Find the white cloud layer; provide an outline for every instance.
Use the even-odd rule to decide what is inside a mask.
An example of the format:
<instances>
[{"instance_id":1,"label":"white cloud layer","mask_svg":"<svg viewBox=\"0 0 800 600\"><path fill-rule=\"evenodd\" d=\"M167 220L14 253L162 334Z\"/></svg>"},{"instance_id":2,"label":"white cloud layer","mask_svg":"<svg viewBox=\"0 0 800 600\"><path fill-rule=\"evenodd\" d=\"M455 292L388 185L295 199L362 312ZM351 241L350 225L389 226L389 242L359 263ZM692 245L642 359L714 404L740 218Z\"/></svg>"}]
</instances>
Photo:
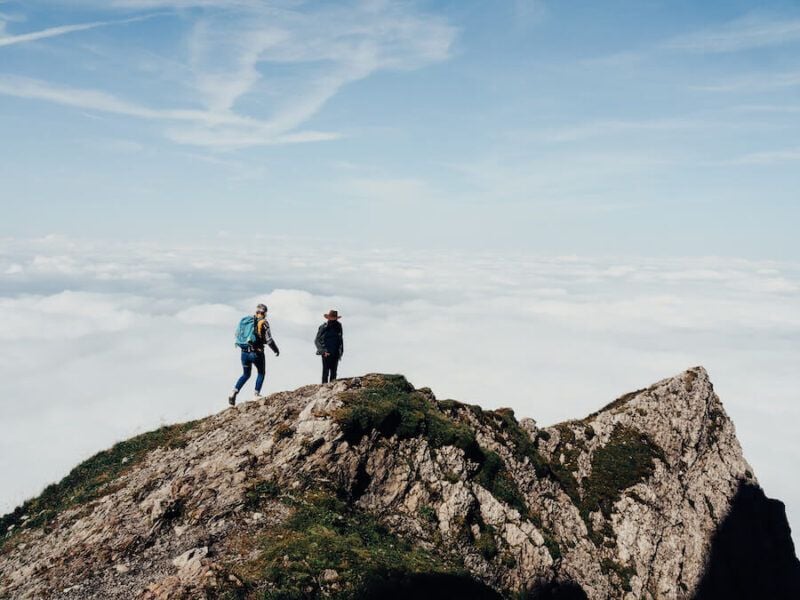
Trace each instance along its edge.
<instances>
[{"instance_id":1,"label":"white cloud layer","mask_svg":"<svg viewBox=\"0 0 800 600\"><path fill-rule=\"evenodd\" d=\"M341 369L344 377L373 371L405 373L415 385L430 385L438 395L493 407L509 406L546 424L587 414L617 396L697 364L706 365L736 426L747 456L768 493L785 501L795 524L800 518L800 483L791 476L800 454L794 425L800 416L797 365L800 353L800 265L725 259L598 259L500 254L415 254L345 249L333 252L286 240L262 240L250 246L224 241L195 247L140 244L85 243L53 237L35 240L0 239L0 478L3 482L0 511L7 510L66 473L76 462L117 441L164 423L200 417L224 408L226 394L240 372L231 334L239 317L260 301L266 301L281 357L269 359L266 392L288 389L318 380L318 366L312 339L323 312L332 307L344 314L346 353Z\"/></svg>"}]
</instances>

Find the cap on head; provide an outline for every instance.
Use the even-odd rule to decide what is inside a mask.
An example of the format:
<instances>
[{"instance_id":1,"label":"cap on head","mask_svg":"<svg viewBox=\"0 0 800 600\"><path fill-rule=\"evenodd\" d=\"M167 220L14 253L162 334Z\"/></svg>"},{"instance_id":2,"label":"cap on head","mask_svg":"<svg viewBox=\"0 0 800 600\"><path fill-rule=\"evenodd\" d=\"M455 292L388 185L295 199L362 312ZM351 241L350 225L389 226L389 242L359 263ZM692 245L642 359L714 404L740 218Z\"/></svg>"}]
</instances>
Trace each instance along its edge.
<instances>
[{"instance_id":1,"label":"cap on head","mask_svg":"<svg viewBox=\"0 0 800 600\"><path fill-rule=\"evenodd\" d=\"M256 308L256 313L259 314L266 314L268 309L266 305L264 304L258 304Z\"/></svg>"}]
</instances>

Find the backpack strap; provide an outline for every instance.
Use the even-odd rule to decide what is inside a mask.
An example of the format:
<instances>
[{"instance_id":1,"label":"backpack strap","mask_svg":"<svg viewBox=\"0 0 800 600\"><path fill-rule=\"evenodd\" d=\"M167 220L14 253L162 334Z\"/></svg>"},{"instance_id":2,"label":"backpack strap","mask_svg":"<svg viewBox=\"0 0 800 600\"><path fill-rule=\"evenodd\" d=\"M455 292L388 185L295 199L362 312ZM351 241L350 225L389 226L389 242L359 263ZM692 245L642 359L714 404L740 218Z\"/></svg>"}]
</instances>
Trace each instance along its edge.
<instances>
[{"instance_id":1,"label":"backpack strap","mask_svg":"<svg viewBox=\"0 0 800 600\"><path fill-rule=\"evenodd\" d=\"M256 338L256 343L258 340L258 317L254 313L253 318L253 331ZM253 343L249 343L248 346L248 352L255 352L255 347Z\"/></svg>"}]
</instances>

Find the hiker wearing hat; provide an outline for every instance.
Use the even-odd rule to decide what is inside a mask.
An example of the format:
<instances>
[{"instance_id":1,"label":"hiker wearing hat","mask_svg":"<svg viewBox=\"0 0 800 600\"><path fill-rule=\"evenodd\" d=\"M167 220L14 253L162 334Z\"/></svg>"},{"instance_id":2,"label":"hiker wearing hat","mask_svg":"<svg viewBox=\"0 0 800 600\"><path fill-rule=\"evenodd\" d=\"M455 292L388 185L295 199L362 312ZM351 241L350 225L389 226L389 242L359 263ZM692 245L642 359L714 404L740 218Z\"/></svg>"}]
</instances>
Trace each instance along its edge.
<instances>
[{"instance_id":1,"label":"hiker wearing hat","mask_svg":"<svg viewBox=\"0 0 800 600\"><path fill-rule=\"evenodd\" d=\"M241 361L243 372L228 398L229 404L234 407L239 392L250 377L254 364L257 370L257 376L255 384L255 398L261 398L261 390L265 376L265 358L264 349L265 345L269 346L277 357L280 352L271 335L270 326L266 319L267 305L259 304L256 308L255 314L251 316L246 316L241 319L236 332L236 344L241 350Z\"/></svg>"},{"instance_id":2,"label":"hiker wearing hat","mask_svg":"<svg viewBox=\"0 0 800 600\"><path fill-rule=\"evenodd\" d=\"M322 356L322 384L337 380L337 371L338 363L342 356L344 351L343 342L343 332L341 323L339 321L340 317L336 310L331 310L326 314L322 316L327 320L319 328L315 340L317 354Z\"/></svg>"}]
</instances>

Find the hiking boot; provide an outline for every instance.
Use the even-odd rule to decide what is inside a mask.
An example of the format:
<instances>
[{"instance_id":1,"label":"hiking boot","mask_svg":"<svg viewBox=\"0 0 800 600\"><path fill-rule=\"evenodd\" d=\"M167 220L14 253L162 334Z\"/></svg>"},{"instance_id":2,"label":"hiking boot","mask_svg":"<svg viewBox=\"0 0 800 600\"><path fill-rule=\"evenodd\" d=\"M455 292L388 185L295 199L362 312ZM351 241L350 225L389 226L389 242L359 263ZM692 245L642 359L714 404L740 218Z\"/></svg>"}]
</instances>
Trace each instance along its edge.
<instances>
[{"instance_id":1,"label":"hiking boot","mask_svg":"<svg viewBox=\"0 0 800 600\"><path fill-rule=\"evenodd\" d=\"M264 398L260 391L255 391L253 400L259 400Z\"/></svg>"},{"instance_id":2,"label":"hiking boot","mask_svg":"<svg viewBox=\"0 0 800 600\"><path fill-rule=\"evenodd\" d=\"M229 396L228 398L228 402L230 406L235 406L236 401L236 397L238 393L238 390L233 390Z\"/></svg>"}]
</instances>

